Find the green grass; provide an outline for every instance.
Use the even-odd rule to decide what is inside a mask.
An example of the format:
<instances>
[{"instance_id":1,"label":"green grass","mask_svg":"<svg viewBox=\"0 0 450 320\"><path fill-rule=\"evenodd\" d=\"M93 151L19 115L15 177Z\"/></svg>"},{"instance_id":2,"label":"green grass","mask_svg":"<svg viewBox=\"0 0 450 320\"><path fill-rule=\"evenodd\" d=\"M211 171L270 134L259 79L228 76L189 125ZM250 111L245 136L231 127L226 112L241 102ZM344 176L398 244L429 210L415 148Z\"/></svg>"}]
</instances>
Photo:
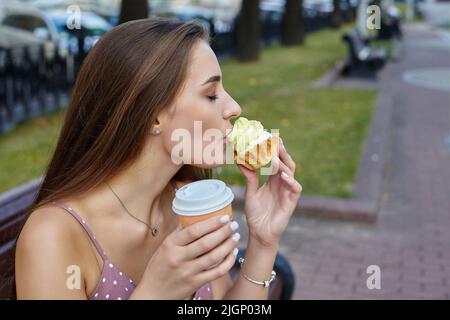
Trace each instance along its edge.
<instances>
[{"instance_id":1,"label":"green grass","mask_svg":"<svg viewBox=\"0 0 450 320\"><path fill-rule=\"evenodd\" d=\"M59 131L62 125L63 112L59 111L48 115L24 122L8 133L0 136L0 192L2 192L38 177L42 174L49 160L54 147L55 147Z\"/></svg>"},{"instance_id":2,"label":"green grass","mask_svg":"<svg viewBox=\"0 0 450 320\"><path fill-rule=\"evenodd\" d=\"M348 197L351 193L356 170L377 92L368 90L330 89L311 89L310 84L319 78L334 64L347 54L347 49L341 40L342 31L327 30L308 35L304 46L288 48L279 46L264 50L260 62L239 65L233 58L222 63L225 87L242 107L242 116L260 120L266 128L279 128L288 151L297 163L298 170L296 177L302 184L305 194L317 194L344 197ZM235 166L226 166L216 176L230 183L244 185L244 179Z\"/></svg>"},{"instance_id":3,"label":"green grass","mask_svg":"<svg viewBox=\"0 0 450 320\"><path fill-rule=\"evenodd\" d=\"M311 89L310 84L319 78L335 63L347 54L347 48L341 40L342 30L325 30L308 35L304 46L288 48L276 46L263 50L260 62L242 64L232 59L221 62L224 79L224 86L241 106L243 111L242 116L260 120L266 128L278 128L288 150L298 165L296 177L302 184L305 194L315 194L344 197L351 195L352 186L367 128L369 124L376 95L376 91L344 89ZM59 112L46 117L39 118L22 124L13 131L0 137L0 192L28 181L42 174L53 149L61 125L63 113ZM228 183L244 184L243 177L234 165L226 165L215 175Z\"/></svg>"}]
</instances>

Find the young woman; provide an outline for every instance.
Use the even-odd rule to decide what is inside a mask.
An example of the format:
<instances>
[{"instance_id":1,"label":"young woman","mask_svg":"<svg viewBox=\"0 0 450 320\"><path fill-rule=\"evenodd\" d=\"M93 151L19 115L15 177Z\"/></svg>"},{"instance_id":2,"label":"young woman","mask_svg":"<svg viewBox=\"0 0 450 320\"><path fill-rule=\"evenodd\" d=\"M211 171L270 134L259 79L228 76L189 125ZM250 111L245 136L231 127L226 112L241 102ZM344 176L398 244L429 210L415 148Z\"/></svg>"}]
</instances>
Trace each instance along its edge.
<instances>
[{"instance_id":1,"label":"young woman","mask_svg":"<svg viewBox=\"0 0 450 320\"><path fill-rule=\"evenodd\" d=\"M210 170L224 163L194 164L187 151L181 155L182 164L172 162L171 151L175 143L170 136L174 130L182 128L194 134L194 121L201 121L203 130L214 128L224 133L231 127L230 120L241 113L240 107L223 88L219 63L209 44L209 35L196 23L184 23L161 19L145 19L122 24L103 36L84 61L76 82L59 139L34 206L17 242L16 257L16 287L18 299L267 299L268 288L254 283L239 275L233 283L228 273L234 263L237 244L237 224L217 217L180 229L171 207L176 188L188 182L211 177ZM281 145L279 156L273 159L275 174L260 188L257 173L238 166L246 178L245 210L249 237L245 259L240 272L257 281L269 280L281 236L300 197L301 185L294 179L295 163ZM218 144L226 145L225 139Z\"/></svg>"}]
</instances>

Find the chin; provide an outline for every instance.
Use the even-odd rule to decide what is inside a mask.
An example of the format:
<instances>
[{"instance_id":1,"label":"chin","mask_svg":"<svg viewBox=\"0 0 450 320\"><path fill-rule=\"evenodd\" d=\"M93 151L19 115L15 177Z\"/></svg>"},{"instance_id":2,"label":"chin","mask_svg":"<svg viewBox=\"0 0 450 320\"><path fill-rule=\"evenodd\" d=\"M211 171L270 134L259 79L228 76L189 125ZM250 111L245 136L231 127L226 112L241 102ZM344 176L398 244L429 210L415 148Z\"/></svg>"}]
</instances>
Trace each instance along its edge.
<instances>
[{"instance_id":1,"label":"chin","mask_svg":"<svg viewBox=\"0 0 450 320\"><path fill-rule=\"evenodd\" d=\"M193 164L193 166L198 168L205 169L213 169L217 168L222 167L225 165L225 161L224 163L217 163L209 164L205 163L201 164Z\"/></svg>"}]
</instances>

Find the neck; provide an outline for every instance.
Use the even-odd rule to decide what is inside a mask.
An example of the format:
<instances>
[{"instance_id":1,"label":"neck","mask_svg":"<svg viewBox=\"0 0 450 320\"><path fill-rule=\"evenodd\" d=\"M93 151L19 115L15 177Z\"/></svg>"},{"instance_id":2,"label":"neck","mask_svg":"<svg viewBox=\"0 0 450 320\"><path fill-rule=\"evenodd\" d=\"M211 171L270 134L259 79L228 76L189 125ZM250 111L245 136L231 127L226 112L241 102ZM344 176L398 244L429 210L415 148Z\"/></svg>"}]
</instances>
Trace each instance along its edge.
<instances>
[{"instance_id":1,"label":"neck","mask_svg":"<svg viewBox=\"0 0 450 320\"><path fill-rule=\"evenodd\" d=\"M108 184L120 199L131 215L152 227L160 227L168 216L167 215L171 199L168 195L173 195L173 187L170 182L173 177L181 167L181 165L177 165L172 162L169 155L162 156L163 153L151 152L147 151L136 161L130 166L101 185L95 190L89 193L89 198L82 202L89 208L102 208L102 211L123 216L128 214L124 209L119 201L108 186Z\"/></svg>"}]
</instances>

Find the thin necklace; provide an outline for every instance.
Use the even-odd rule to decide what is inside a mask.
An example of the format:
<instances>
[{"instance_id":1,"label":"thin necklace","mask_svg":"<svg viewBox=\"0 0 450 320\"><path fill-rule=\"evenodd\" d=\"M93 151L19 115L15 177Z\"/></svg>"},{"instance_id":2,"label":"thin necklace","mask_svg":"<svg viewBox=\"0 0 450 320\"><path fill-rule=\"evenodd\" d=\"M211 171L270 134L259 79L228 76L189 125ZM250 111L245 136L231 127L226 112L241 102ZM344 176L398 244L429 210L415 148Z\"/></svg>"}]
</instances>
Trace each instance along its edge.
<instances>
[{"instance_id":1,"label":"thin necklace","mask_svg":"<svg viewBox=\"0 0 450 320\"><path fill-rule=\"evenodd\" d=\"M146 225L151 231L152 236L155 237L158 235L159 231L158 226L152 227L147 223L144 221L143 221L132 214L131 214L122 201L117 194L116 194L108 183L105 184L107 184L109 188L115 196L118 199L122 206L129 215L136 220Z\"/></svg>"}]
</instances>

